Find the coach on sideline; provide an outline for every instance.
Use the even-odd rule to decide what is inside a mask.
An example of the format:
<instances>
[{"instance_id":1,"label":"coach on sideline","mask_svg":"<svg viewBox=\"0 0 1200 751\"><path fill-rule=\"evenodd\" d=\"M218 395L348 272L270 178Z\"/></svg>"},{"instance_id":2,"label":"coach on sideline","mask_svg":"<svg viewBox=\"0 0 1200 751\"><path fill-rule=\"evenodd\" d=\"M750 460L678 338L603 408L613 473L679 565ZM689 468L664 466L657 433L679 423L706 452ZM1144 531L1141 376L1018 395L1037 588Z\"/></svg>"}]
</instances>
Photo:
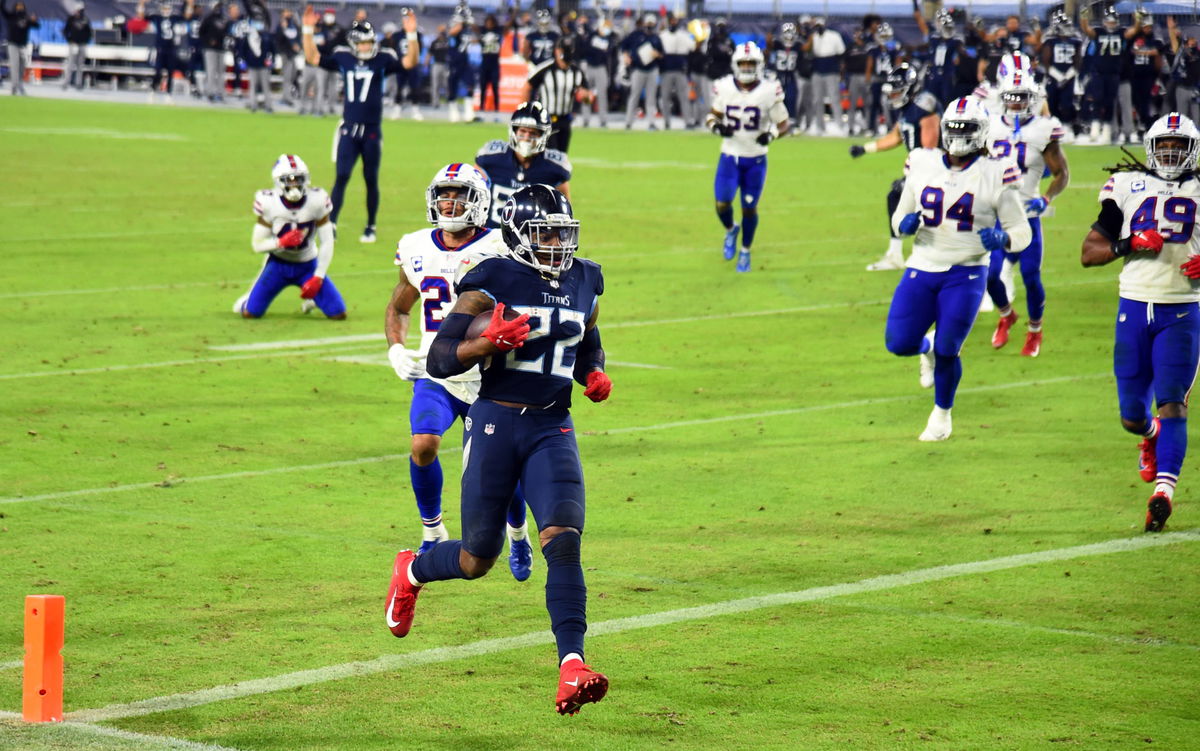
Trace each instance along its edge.
<instances>
[{"instance_id":1,"label":"coach on sideline","mask_svg":"<svg viewBox=\"0 0 1200 751\"><path fill-rule=\"evenodd\" d=\"M534 68L527 82L526 101L539 101L550 115L553 129L546 147L567 153L571 134L572 112L577 98L586 105L590 105L595 94L588 89L588 78L574 62L574 44L568 38L561 38L554 43L553 58Z\"/></svg>"}]
</instances>

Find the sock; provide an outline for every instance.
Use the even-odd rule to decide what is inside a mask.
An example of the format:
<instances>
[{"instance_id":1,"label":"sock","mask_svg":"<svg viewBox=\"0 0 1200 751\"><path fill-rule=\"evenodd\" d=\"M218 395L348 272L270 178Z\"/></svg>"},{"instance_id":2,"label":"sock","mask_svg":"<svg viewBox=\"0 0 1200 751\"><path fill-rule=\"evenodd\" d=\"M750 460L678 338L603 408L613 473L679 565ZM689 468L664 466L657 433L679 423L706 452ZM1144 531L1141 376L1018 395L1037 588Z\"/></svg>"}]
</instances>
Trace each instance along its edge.
<instances>
[{"instance_id":1,"label":"sock","mask_svg":"<svg viewBox=\"0 0 1200 751\"><path fill-rule=\"evenodd\" d=\"M1171 497L1181 469L1187 447L1186 418L1159 418L1159 429L1156 446L1157 467L1156 492L1160 490L1160 486L1169 485L1168 497Z\"/></svg>"},{"instance_id":2,"label":"sock","mask_svg":"<svg viewBox=\"0 0 1200 751\"><path fill-rule=\"evenodd\" d=\"M528 529L527 525L523 524L514 527L511 523L507 525L507 536L510 542L525 540L528 536Z\"/></svg>"},{"instance_id":3,"label":"sock","mask_svg":"<svg viewBox=\"0 0 1200 751\"><path fill-rule=\"evenodd\" d=\"M423 541L427 541L448 540L450 537L445 527L441 522L439 516L438 520L434 521L422 519L422 537Z\"/></svg>"},{"instance_id":4,"label":"sock","mask_svg":"<svg viewBox=\"0 0 1200 751\"><path fill-rule=\"evenodd\" d=\"M903 253L903 242L902 238L891 236L886 254L889 257L893 257L898 259L902 259Z\"/></svg>"},{"instance_id":5,"label":"sock","mask_svg":"<svg viewBox=\"0 0 1200 751\"><path fill-rule=\"evenodd\" d=\"M1144 437L1151 439L1153 439L1157 437L1159 430L1159 423L1158 419L1149 419L1147 421L1148 427L1144 433Z\"/></svg>"},{"instance_id":6,"label":"sock","mask_svg":"<svg viewBox=\"0 0 1200 751\"><path fill-rule=\"evenodd\" d=\"M951 414L951 409L947 408L943 408L935 405L933 412L940 418L945 419L950 418Z\"/></svg>"},{"instance_id":7,"label":"sock","mask_svg":"<svg viewBox=\"0 0 1200 751\"><path fill-rule=\"evenodd\" d=\"M742 240L743 248L748 251L753 241L758 222L758 218L757 213L750 215L743 214L742 221Z\"/></svg>"},{"instance_id":8,"label":"sock","mask_svg":"<svg viewBox=\"0 0 1200 751\"><path fill-rule=\"evenodd\" d=\"M417 465L410 456L410 478L419 513L424 524L428 526L433 526L441 524L443 475L439 459L435 458L431 464L424 466Z\"/></svg>"},{"instance_id":9,"label":"sock","mask_svg":"<svg viewBox=\"0 0 1200 751\"><path fill-rule=\"evenodd\" d=\"M580 560L580 535L574 532L565 532L558 535L541 549L547 565L546 584L546 605L561 661L570 653L583 654L584 635L586 631L586 598L587 592Z\"/></svg>"},{"instance_id":10,"label":"sock","mask_svg":"<svg viewBox=\"0 0 1200 751\"><path fill-rule=\"evenodd\" d=\"M584 661L582 655L578 653L572 652L561 658L560 662L560 666L564 665L567 662L573 660L579 660L580 662Z\"/></svg>"},{"instance_id":11,"label":"sock","mask_svg":"<svg viewBox=\"0 0 1200 751\"><path fill-rule=\"evenodd\" d=\"M1031 333L1039 333L1042 329L1041 321L1040 320L1035 323L1033 320L1028 323L1028 331Z\"/></svg>"},{"instance_id":12,"label":"sock","mask_svg":"<svg viewBox=\"0 0 1200 751\"><path fill-rule=\"evenodd\" d=\"M935 391L935 402L936 406L949 410L953 405L956 390L962 374L961 359L957 356L948 356L935 354L935 367L934 371Z\"/></svg>"},{"instance_id":13,"label":"sock","mask_svg":"<svg viewBox=\"0 0 1200 751\"><path fill-rule=\"evenodd\" d=\"M718 210L717 215L723 226L728 231L734 228L733 220L733 210L731 205L729 208Z\"/></svg>"},{"instance_id":14,"label":"sock","mask_svg":"<svg viewBox=\"0 0 1200 751\"><path fill-rule=\"evenodd\" d=\"M466 578L460 564L459 555L462 548L462 540L450 540L439 543L426 553L416 557L411 566L409 577L411 582L415 585L436 581Z\"/></svg>"},{"instance_id":15,"label":"sock","mask_svg":"<svg viewBox=\"0 0 1200 751\"><path fill-rule=\"evenodd\" d=\"M1001 317L1006 317L1010 315L1013 311L1012 310L1011 304L1006 304L1003 306L998 308L998 312Z\"/></svg>"}]
</instances>

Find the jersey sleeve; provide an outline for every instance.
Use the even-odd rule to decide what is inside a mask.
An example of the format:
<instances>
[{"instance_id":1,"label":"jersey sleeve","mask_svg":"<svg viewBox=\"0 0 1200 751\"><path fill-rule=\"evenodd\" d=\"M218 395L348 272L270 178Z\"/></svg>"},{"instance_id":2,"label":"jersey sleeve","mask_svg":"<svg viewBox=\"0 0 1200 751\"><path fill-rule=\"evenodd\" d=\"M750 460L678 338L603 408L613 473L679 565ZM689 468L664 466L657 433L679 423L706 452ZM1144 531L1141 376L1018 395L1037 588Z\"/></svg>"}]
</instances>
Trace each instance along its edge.
<instances>
[{"instance_id":1,"label":"jersey sleeve","mask_svg":"<svg viewBox=\"0 0 1200 751\"><path fill-rule=\"evenodd\" d=\"M554 167L553 174L558 180L552 184L556 186L562 183L570 180L572 173L572 165L566 153L553 149L548 149L544 152L547 162Z\"/></svg>"},{"instance_id":2,"label":"jersey sleeve","mask_svg":"<svg viewBox=\"0 0 1200 751\"><path fill-rule=\"evenodd\" d=\"M505 141L497 139L486 142L479 150L476 155L476 160L477 164L481 164L488 157L503 153L507 145Z\"/></svg>"},{"instance_id":3,"label":"jersey sleeve","mask_svg":"<svg viewBox=\"0 0 1200 751\"><path fill-rule=\"evenodd\" d=\"M1049 120L1050 125L1049 140L1050 143L1061 141L1065 135L1065 130L1060 120L1055 117L1050 117Z\"/></svg>"},{"instance_id":4,"label":"jersey sleeve","mask_svg":"<svg viewBox=\"0 0 1200 751\"><path fill-rule=\"evenodd\" d=\"M323 188L314 188L312 191L312 196L314 200L319 202L322 207L320 219L326 219L331 215L333 208L331 197Z\"/></svg>"},{"instance_id":5,"label":"jersey sleeve","mask_svg":"<svg viewBox=\"0 0 1200 751\"><path fill-rule=\"evenodd\" d=\"M491 278L493 270L497 265L495 256L472 256L465 260L456 274L455 286L456 294L460 295L468 291L479 291L489 296L494 300L495 298L489 290L494 286Z\"/></svg>"},{"instance_id":6,"label":"jersey sleeve","mask_svg":"<svg viewBox=\"0 0 1200 751\"><path fill-rule=\"evenodd\" d=\"M939 114L940 104L934 95L926 91L922 91L914 98L914 104L927 113L934 114Z\"/></svg>"},{"instance_id":7,"label":"jersey sleeve","mask_svg":"<svg viewBox=\"0 0 1200 751\"><path fill-rule=\"evenodd\" d=\"M261 190L256 193L253 207L253 211L256 216L263 218L267 209L268 203L273 193L269 190Z\"/></svg>"},{"instance_id":8,"label":"jersey sleeve","mask_svg":"<svg viewBox=\"0 0 1200 751\"><path fill-rule=\"evenodd\" d=\"M1111 175L1101 188L1097 199L1100 204L1107 200L1118 200L1117 189L1117 175Z\"/></svg>"},{"instance_id":9,"label":"jersey sleeve","mask_svg":"<svg viewBox=\"0 0 1200 751\"><path fill-rule=\"evenodd\" d=\"M378 55L384 62L384 74L393 74L398 73L404 70L402 62L396 51L389 47L380 47Z\"/></svg>"}]
</instances>

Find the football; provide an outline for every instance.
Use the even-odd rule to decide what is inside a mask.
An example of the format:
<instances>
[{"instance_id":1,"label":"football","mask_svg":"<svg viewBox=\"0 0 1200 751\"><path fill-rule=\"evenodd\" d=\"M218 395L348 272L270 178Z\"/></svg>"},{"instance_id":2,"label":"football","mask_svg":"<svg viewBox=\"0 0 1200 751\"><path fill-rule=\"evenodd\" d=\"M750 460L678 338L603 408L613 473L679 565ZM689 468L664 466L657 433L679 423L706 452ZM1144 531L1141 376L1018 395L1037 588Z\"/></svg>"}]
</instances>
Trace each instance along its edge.
<instances>
[{"instance_id":1,"label":"football","mask_svg":"<svg viewBox=\"0 0 1200 751\"><path fill-rule=\"evenodd\" d=\"M479 313L468 326L465 336L466 339L473 339L481 336L483 332L490 324L494 308ZM519 317L520 313L506 306L503 313L504 320L512 320Z\"/></svg>"}]
</instances>

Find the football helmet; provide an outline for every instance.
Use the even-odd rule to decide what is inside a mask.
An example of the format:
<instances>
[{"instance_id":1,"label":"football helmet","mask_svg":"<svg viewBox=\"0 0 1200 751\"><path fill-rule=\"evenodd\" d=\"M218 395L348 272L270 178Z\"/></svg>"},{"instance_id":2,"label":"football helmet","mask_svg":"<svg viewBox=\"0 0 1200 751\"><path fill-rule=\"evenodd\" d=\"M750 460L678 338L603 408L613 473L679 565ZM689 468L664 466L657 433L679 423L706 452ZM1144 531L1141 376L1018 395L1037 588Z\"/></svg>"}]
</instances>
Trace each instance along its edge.
<instances>
[{"instance_id":1,"label":"football helmet","mask_svg":"<svg viewBox=\"0 0 1200 751\"><path fill-rule=\"evenodd\" d=\"M782 24L780 31L780 41L786 45L791 45L797 38L797 33L796 24L789 22Z\"/></svg>"},{"instance_id":2,"label":"football helmet","mask_svg":"<svg viewBox=\"0 0 1200 751\"><path fill-rule=\"evenodd\" d=\"M997 68L997 81L1001 99L1005 108L1004 114L1013 114L1019 116L1035 115L1041 110L1041 88L1034 79L1032 71L1032 62L1028 55L1019 52L1005 54Z\"/></svg>"},{"instance_id":3,"label":"football helmet","mask_svg":"<svg viewBox=\"0 0 1200 751\"><path fill-rule=\"evenodd\" d=\"M732 56L732 68L735 79L738 83L749 84L757 82L763 78L765 63L764 55L755 42L749 41L738 45Z\"/></svg>"},{"instance_id":4,"label":"football helmet","mask_svg":"<svg viewBox=\"0 0 1200 751\"><path fill-rule=\"evenodd\" d=\"M942 8L937 11L934 18L934 28L936 33L944 39L949 39L954 37L955 33L955 22L952 14L948 9Z\"/></svg>"},{"instance_id":5,"label":"football helmet","mask_svg":"<svg viewBox=\"0 0 1200 751\"><path fill-rule=\"evenodd\" d=\"M875 39L878 43L886 45L894 39L894 31L891 25L886 22L882 22L877 28L875 34Z\"/></svg>"},{"instance_id":6,"label":"football helmet","mask_svg":"<svg viewBox=\"0 0 1200 751\"><path fill-rule=\"evenodd\" d=\"M451 163L438 170L426 190L428 222L448 232L458 232L469 227L482 227L486 224L490 207L491 184L486 175L470 163ZM453 201L453 206L448 216L439 205ZM452 198L444 195L447 189L457 190L457 195Z\"/></svg>"},{"instance_id":7,"label":"football helmet","mask_svg":"<svg viewBox=\"0 0 1200 751\"><path fill-rule=\"evenodd\" d=\"M552 131L550 116L541 103L537 101L521 103L514 111L510 120L510 137L509 142L515 153L522 158L529 158L545 150ZM519 128L526 128L540 131L541 135L533 139L517 137Z\"/></svg>"},{"instance_id":8,"label":"football helmet","mask_svg":"<svg viewBox=\"0 0 1200 751\"><path fill-rule=\"evenodd\" d=\"M375 57L379 49L379 43L372 25L369 21L355 21L347 33L347 39L356 58L360 60L369 60ZM370 46L364 49L368 42Z\"/></svg>"},{"instance_id":9,"label":"football helmet","mask_svg":"<svg viewBox=\"0 0 1200 751\"><path fill-rule=\"evenodd\" d=\"M1070 17L1061 9L1053 12L1050 17L1050 36L1068 36L1072 35L1073 31L1072 23Z\"/></svg>"},{"instance_id":10,"label":"football helmet","mask_svg":"<svg viewBox=\"0 0 1200 751\"><path fill-rule=\"evenodd\" d=\"M1120 25L1120 18L1115 6L1110 5L1105 7L1102 16L1102 24L1105 29L1110 32L1116 31Z\"/></svg>"},{"instance_id":11,"label":"football helmet","mask_svg":"<svg viewBox=\"0 0 1200 751\"><path fill-rule=\"evenodd\" d=\"M1171 112L1155 121L1145 135L1146 165L1162 179L1173 180L1181 177L1195 170L1200 149L1200 131L1191 119L1177 112ZM1186 141L1183 147L1167 143L1168 139Z\"/></svg>"},{"instance_id":12,"label":"football helmet","mask_svg":"<svg viewBox=\"0 0 1200 751\"><path fill-rule=\"evenodd\" d=\"M293 203L300 201L304 197L309 181L309 171L305 163L299 156L288 154L283 154L277 160L272 169L272 178L284 199Z\"/></svg>"},{"instance_id":13,"label":"football helmet","mask_svg":"<svg viewBox=\"0 0 1200 751\"><path fill-rule=\"evenodd\" d=\"M982 150L986 148L990 119L989 112L979 100L973 97L960 97L950 103L942 117L941 126L941 134L944 147L949 154L957 156L966 156Z\"/></svg>"},{"instance_id":14,"label":"football helmet","mask_svg":"<svg viewBox=\"0 0 1200 751\"><path fill-rule=\"evenodd\" d=\"M545 9L537 10L535 17L535 24L538 31L544 33L550 31L553 24L553 20L550 11Z\"/></svg>"},{"instance_id":15,"label":"football helmet","mask_svg":"<svg viewBox=\"0 0 1200 751\"><path fill-rule=\"evenodd\" d=\"M569 269L578 246L579 221L574 219L570 201L561 193L548 185L536 184L520 189L511 195L500 212L502 235L512 257L517 261L538 271L546 278L553 279Z\"/></svg>"},{"instance_id":16,"label":"football helmet","mask_svg":"<svg viewBox=\"0 0 1200 751\"><path fill-rule=\"evenodd\" d=\"M886 105L893 110L901 110L912 102L922 85L922 72L918 67L906 62L896 66L885 78L881 88Z\"/></svg>"}]
</instances>

